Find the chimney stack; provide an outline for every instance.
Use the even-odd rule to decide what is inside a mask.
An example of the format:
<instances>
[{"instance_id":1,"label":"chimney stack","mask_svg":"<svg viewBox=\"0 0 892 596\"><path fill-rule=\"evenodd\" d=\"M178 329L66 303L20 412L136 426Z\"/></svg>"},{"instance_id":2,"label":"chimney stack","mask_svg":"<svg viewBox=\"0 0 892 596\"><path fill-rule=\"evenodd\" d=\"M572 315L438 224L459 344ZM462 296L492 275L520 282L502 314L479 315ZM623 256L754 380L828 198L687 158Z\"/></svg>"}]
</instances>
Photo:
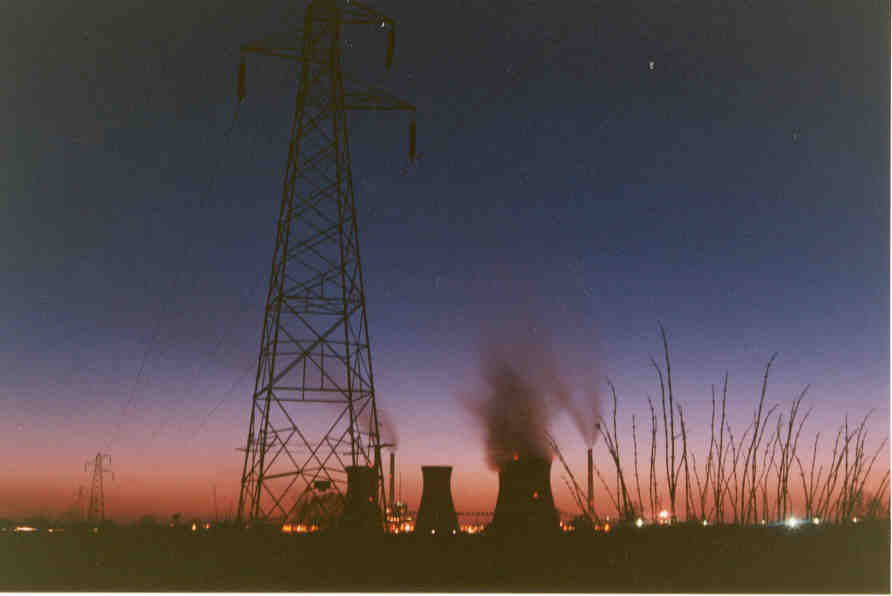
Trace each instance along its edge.
<instances>
[{"instance_id":1,"label":"chimney stack","mask_svg":"<svg viewBox=\"0 0 892 596\"><path fill-rule=\"evenodd\" d=\"M594 499L593 490L593 449L590 447L587 451L587 505L590 512L593 511L593 497Z\"/></svg>"},{"instance_id":2,"label":"chimney stack","mask_svg":"<svg viewBox=\"0 0 892 596\"><path fill-rule=\"evenodd\" d=\"M389 487L389 507L392 512L395 501L394 495L395 497L395 453L391 450L390 457Z\"/></svg>"},{"instance_id":3,"label":"chimney stack","mask_svg":"<svg viewBox=\"0 0 892 596\"><path fill-rule=\"evenodd\" d=\"M421 535L437 534L442 535L450 535L458 531L458 523L454 505L451 494L451 466L422 466L423 480L423 489L421 501L415 526L415 533Z\"/></svg>"}]
</instances>

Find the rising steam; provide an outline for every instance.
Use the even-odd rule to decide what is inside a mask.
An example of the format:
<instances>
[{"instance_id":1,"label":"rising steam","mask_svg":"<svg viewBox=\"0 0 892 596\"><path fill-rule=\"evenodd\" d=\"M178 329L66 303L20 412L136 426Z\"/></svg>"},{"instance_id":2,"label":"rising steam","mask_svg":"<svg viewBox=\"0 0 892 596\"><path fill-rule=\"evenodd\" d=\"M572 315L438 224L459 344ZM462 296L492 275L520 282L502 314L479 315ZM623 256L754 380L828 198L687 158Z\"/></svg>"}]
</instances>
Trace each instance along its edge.
<instances>
[{"instance_id":1,"label":"rising steam","mask_svg":"<svg viewBox=\"0 0 892 596\"><path fill-rule=\"evenodd\" d=\"M558 364L548 337L521 336L516 332L492 334L481 352L480 385L464 400L468 409L482 424L485 436L487 464L495 470L512 457L536 457L551 460L553 454L546 438L549 422L560 411L566 411L588 446L592 446L597 437L596 424L600 414L597 362L593 363L581 400L576 400Z\"/></svg>"},{"instance_id":2,"label":"rising steam","mask_svg":"<svg viewBox=\"0 0 892 596\"><path fill-rule=\"evenodd\" d=\"M387 411L379 406L378 405L377 410L380 440L382 444L391 445L391 449L397 449L399 442L399 438L395 427Z\"/></svg>"},{"instance_id":3,"label":"rising steam","mask_svg":"<svg viewBox=\"0 0 892 596\"><path fill-rule=\"evenodd\" d=\"M491 342L484 348L481 360L481 385L467 401L468 409L480 420L485 432L487 463L495 469L513 457L536 457L550 460L553 456L545 434L553 412L556 394L562 390L554 359L547 345L535 345L528 340L522 342L516 341Z\"/></svg>"}]
</instances>

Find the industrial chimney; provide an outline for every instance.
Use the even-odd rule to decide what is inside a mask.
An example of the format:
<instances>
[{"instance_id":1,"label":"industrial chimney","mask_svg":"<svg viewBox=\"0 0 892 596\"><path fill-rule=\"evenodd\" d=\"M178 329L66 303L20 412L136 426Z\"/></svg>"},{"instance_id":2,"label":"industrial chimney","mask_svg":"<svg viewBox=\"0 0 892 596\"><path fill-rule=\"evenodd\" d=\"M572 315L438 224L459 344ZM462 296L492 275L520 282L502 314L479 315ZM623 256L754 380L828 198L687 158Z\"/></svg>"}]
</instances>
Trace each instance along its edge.
<instances>
[{"instance_id":1,"label":"industrial chimney","mask_svg":"<svg viewBox=\"0 0 892 596\"><path fill-rule=\"evenodd\" d=\"M416 534L425 535L425 534L450 535L458 531L457 517L451 494L451 466L422 466L423 482L423 491L415 527Z\"/></svg>"},{"instance_id":2,"label":"industrial chimney","mask_svg":"<svg viewBox=\"0 0 892 596\"><path fill-rule=\"evenodd\" d=\"M547 459L529 456L523 457L515 457L501 464L499 470L499 489L497 501L492 521L487 529L487 533L502 535L508 534L537 535L557 533L560 529L558 515L554 505L550 484L550 472L551 462Z\"/></svg>"},{"instance_id":3,"label":"industrial chimney","mask_svg":"<svg viewBox=\"0 0 892 596\"><path fill-rule=\"evenodd\" d=\"M346 466L347 478L347 493L345 497L344 510L340 528L351 529L378 530L383 528L379 515L377 499L377 477L375 468L367 466Z\"/></svg>"},{"instance_id":4,"label":"industrial chimney","mask_svg":"<svg viewBox=\"0 0 892 596\"><path fill-rule=\"evenodd\" d=\"M587 505L589 512L594 510L593 503L594 505L593 484L593 449L589 448L587 451Z\"/></svg>"},{"instance_id":5,"label":"industrial chimney","mask_svg":"<svg viewBox=\"0 0 892 596\"><path fill-rule=\"evenodd\" d=\"M391 450L390 457L389 489L389 509L393 511L395 500L395 479L394 481L395 473L395 453Z\"/></svg>"}]
</instances>

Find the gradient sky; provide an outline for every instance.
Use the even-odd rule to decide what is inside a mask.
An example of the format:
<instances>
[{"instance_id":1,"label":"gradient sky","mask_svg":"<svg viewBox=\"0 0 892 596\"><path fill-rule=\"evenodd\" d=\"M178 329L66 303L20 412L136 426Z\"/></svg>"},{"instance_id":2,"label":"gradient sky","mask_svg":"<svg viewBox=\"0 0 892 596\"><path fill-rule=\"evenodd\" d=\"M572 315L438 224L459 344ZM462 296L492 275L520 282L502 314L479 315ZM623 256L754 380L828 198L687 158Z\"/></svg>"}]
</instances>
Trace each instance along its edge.
<instances>
[{"instance_id":1,"label":"gradient sky","mask_svg":"<svg viewBox=\"0 0 892 596\"><path fill-rule=\"evenodd\" d=\"M647 415L646 397L660 391L648 357L660 355L659 320L669 332L677 397L687 408L691 435L708 438L710 387L729 371L732 424L747 425L767 358L779 351L769 382L768 402L785 408L807 383L813 412L803 437L832 435L845 412L858 419L873 409L870 448L889 433L889 15L887 2L743 2L410 2L379 0L374 6L398 21L393 70L383 70L385 37L381 32L346 33L345 69L417 105L419 163L407 167L407 120L404 114L351 115L353 164L378 404L397 428L403 496L417 508L423 464L453 464L453 493L459 511L490 510L495 502L497 476L485 466L482 434L456 397L476 383L481 330L521 309L534 312L552 339L569 383L579 390L594 365L618 387L622 427ZM215 485L221 508L236 499L244 444L297 70L275 59L249 58L246 99L232 132L239 44L265 38L285 40L302 19L304 2L222 2L36 1L9 3L0 17L5 40L0 183L0 325L0 516L59 511L88 479L83 463L102 448L113 457L106 505L112 517L209 513ZM582 480L585 443L564 414L551 427ZM557 470L552 470L558 508L574 509ZM610 465L599 442L598 466Z\"/></svg>"}]
</instances>

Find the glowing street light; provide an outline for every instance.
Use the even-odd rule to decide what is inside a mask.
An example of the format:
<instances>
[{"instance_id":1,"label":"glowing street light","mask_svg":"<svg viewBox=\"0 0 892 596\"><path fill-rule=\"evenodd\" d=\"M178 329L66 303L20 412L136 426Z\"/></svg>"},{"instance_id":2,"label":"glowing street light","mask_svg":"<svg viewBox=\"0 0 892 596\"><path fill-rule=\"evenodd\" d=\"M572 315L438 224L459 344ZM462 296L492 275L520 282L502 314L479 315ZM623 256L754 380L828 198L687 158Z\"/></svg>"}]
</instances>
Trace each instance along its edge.
<instances>
[{"instance_id":1,"label":"glowing street light","mask_svg":"<svg viewBox=\"0 0 892 596\"><path fill-rule=\"evenodd\" d=\"M790 517L785 523L790 528L797 528L800 522L801 521L794 517Z\"/></svg>"},{"instance_id":2,"label":"glowing street light","mask_svg":"<svg viewBox=\"0 0 892 596\"><path fill-rule=\"evenodd\" d=\"M639 518L636 519L635 523L636 527L640 528L643 527L644 523L643 519L639 517Z\"/></svg>"}]
</instances>

